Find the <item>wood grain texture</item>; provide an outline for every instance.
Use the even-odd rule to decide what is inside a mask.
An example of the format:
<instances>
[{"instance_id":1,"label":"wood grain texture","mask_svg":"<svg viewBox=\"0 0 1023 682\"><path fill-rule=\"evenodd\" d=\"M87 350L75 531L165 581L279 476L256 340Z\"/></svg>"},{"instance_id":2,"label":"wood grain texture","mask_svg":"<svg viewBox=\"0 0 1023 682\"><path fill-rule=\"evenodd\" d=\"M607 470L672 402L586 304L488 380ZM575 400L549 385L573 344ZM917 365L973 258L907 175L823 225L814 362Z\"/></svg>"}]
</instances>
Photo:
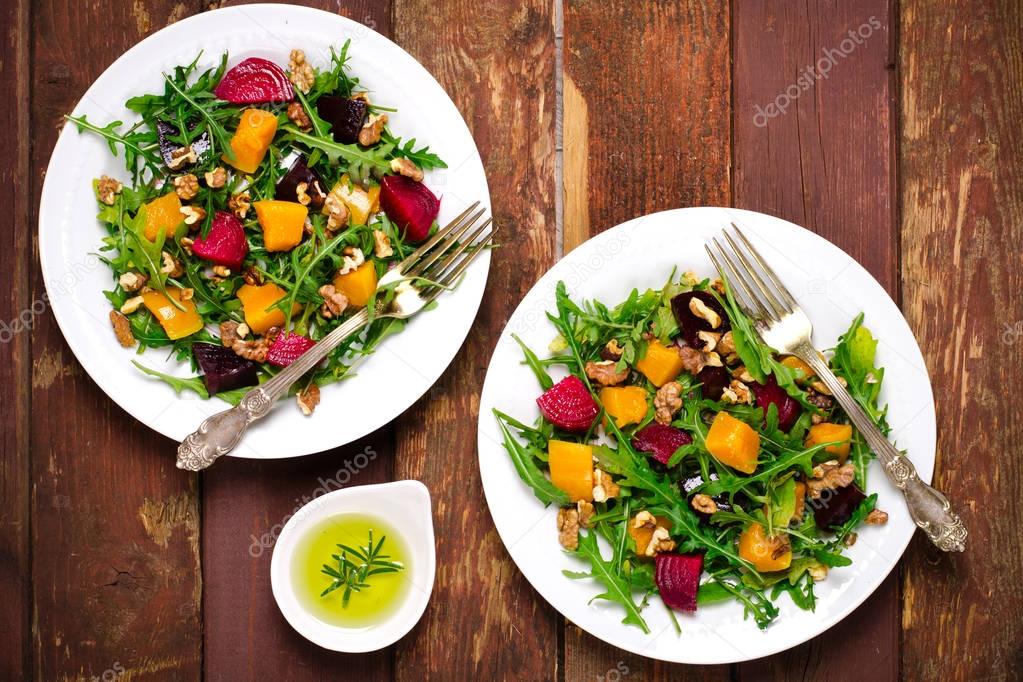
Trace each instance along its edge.
<instances>
[{"instance_id":1,"label":"wood grain texture","mask_svg":"<svg viewBox=\"0 0 1023 682\"><path fill-rule=\"evenodd\" d=\"M278 610L270 588L270 563L273 545L282 526L303 504L320 495L347 486L384 482L393 478L394 434L389 426L354 444L314 456L274 461L223 460L203 474L204 671L206 679L227 681L260 679L319 680L342 675L369 681L391 679L392 653L390 649L363 655L340 655L318 647L294 631ZM300 3L349 17L387 36L390 32L390 4L365 0L333 2L325 1ZM293 400L278 409L298 409ZM240 5L246 3L226 2L216 6ZM337 35L339 46L347 36ZM359 48L356 36L353 49Z\"/></svg>"},{"instance_id":2,"label":"wood grain texture","mask_svg":"<svg viewBox=\"0 0 1023 682\"><path fill-rule=\"evenodd\" d=\"M437 576L431 604L414 633L398 644L396 655L397 680L442 679L553 680L556 674L557 618L511 562L497 534L484 501L476 461L476 427L480 392L488 360L501 328L524 293L553 262L555 251L555 61L552 4L534 0L528 3L459 1L439 4L422 0L395 0L395 40L426 66L452 97L472 131L487 170L495 224L500 227L499 241L507 246L494 250L488 289L474 327L460 353L434 388L399 420L395 477L420 479L432 490L437 541ZM446 159L453 166L462 159Z\"/></svg>"},{"instance_id":3,"label":"wood grain texture","mask_svg":"<svg viewBox=\"0 0 1023 682\"><path fill-rule=\"evenodd\" d=\"M101 392L75 361L51 315L38 316L32 335L31 437L33 494L34 672L39 679L87 679L118 674L124 679L148 676L199 676L201 644L197 479L173 468L173 443L140 426ZM190 12L183 4L160 0L146 3L94 2L88 5L51 2L32 2L32 90L31 94L32 196L37 197L62 115L71 110L77 98L112 61L150 32ZM70 279L60 281L73 287L75 268L104 267L83 254L81 263L68 263ZM41 272L34 271L32 298L44 295Z\"/></svg>"},{"instance_id":4,"label":"wood grain texture","mask_svg":"<svg viewBox=\"0 0 1023 682\"><path fill-rule=\"evenodd\" d=\"M0 82L6 106L0 109L0 155L5 161L0 168L0 205L7 208L0 220L0 383L5 393L4 408L0 412L0 589L4 602L0 607L0 631L6 635L0 639L0 678L13 680L31 677L31 599L29 551L30 521L30 477L29 458L30 326L34 317L30 296L30 232L26 227L29 223L30 188L29 105L29 2L9 2L0 7L0 24L8 28L0 36Z\"/></svg>"},{"instance_id":5,"label":"wood grain texture","mask_svg":"<svg viewBox=\"0 0 1023 682\"><path fill-rule=\"evenodd\" d=\"M1023 379L1018 351L1023 343L1023 270L1019 253L1023 232L1023 23L1019 3L1012 0L942 2L926 0L902 0L900 63L903 143L900 150L902 223L902 280L906 314L924 352L938 399L937 485L950 493L970 532L966 554L943 556L918 537L910 547L903 572L903 675L905 680L1017 680L1023 678L1023 557L1019 550L1023 469L1019 456L1023 422L1016 388Z\"/></svg>"},{"instance_id":6,"label":"wood grain texture","mask_svg":"<svg viewBox=\"0 0 1023 682\"><path fill-rule=\"evenodd\" d=\"M893 155L893 116L892 33L887 0L868 0L852 3L824 0L802 3L755 0L734 4L733 30L734 80L733 149L735 170L734 205L786 218L831 240L860 262L898 300L898 244ZM737 666L739 680L894 680L898 678L898 580L894 574L852 615L820 637L785 653Z\"/></svg>"},{"instance_id":7,"label":"wood grain texture","mask_svg":"<svg viewBox=\"0 0 1023 682\"><path fill-rule=\"evenodd\" d=\"M626 220L652 212L685 206L729 204L730 188L729 17L727 3L680 2L672 3L587 2L574 0L566 3L564 21L564 179L565 197L564 252L570 250L593 235ZM728 680L728 666L690 667L668 664L627 653L596 639L572 624L565 624L565 680L659 679Z\"/></svg>"}]
</instances>

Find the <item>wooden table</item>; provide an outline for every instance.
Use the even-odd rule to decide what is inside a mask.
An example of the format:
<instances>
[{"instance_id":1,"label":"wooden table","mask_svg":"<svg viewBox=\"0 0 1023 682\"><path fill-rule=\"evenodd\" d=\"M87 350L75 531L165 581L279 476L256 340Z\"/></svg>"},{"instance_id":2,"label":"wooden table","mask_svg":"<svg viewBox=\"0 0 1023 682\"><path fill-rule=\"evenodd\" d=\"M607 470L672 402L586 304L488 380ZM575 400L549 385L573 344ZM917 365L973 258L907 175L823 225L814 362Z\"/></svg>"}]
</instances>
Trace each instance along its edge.
<instances>
[{"instance_id":1,"label":"wooden table","mask_svg":"<svg viewBox=\"0 0 1023 682\"><path fill-rule=\"evenodd\" d=\"M4 106L0 109L3 227L0 231L0 379L3 385L0 484L0 679L418 679L617 680L621 679L782 680L998 680L1023 678L1020 412L1023 208L1023 28L1017 0L751 0L638 3L619 0L551 2L367 0L308 3L351 17L394 39L432 71L459 105L483 154L506 247L496 251L487 297L464 349L432 392L393 424L346 448L296 461L222 461L202 477L180 472L173 465L174 444L133 422L84 375L48 312L34 244L37 199L60 119L104 68L143 36L212 5L206 0L89 1L9 0L2 5ZM935 388L939 428L937 483L953 495L971 530L969 554L945 557L917 536L894 575L859 610L825 635L781 655L735 666L689 667L662 664L624 653L584 634L542 601L510 562L486 511L474 457L478 394L497 335L522 294L559 256L595 233L645 212L692 205L733 205L777 215L814 230L859 259L900 303L924 351ZM378 454L352 483L420 478L434 494L439 568L433 600L421 623L401 642L375 655L329 654L297 636L276 609L269 588L270 545L288 514L367 448Z\"/></svg>"}]
</instances>

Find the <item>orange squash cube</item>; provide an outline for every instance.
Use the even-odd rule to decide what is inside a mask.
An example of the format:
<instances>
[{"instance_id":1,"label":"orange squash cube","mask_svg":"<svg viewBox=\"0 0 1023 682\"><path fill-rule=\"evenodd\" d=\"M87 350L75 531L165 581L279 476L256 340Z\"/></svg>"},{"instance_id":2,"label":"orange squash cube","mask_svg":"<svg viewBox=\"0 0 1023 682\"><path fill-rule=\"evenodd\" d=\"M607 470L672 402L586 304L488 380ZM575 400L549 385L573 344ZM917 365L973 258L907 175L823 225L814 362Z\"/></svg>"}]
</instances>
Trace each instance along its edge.
<instances>
[{"instance_id":1,"label":"orange squash cube","mask_svg":"<svg viewBox=\"0 0 1023 682\"><path fill-rule=\"evenodd\" d=\"M608 415L615 419L616 425L621 428L627 425L640 423L648 412L647 392L644 388L637 386L628 386L624 387L603 387L599 394L600 401Z\"/></svg>"},{"instance_id":2,"label":"orange squash cube","mask_svg":"<svg viewBox=\"0 0 1023 682\"><path fill-rule=\"evenodd\" d=\"M277 117L270 112L260 109L251 108L243 111L237 128L230 142L233 158L226 153L221 157L226 163L243 172L251 174L257 170L265 155L273 139L277 129Z\"/></svg>"},{"instance_id":3,"label":"orange squash cube","mask_svg":"<svg viewBox=\"0 0 1023 682\"><path fill-rule=\"evenodd\" d=\"M682 370L683 362L678 352L673 348L667 347L654 338L648 345L646 353L643 358L636 362L636 369L646 376L655 386L660 387L676 378Z\"/></svg>"},{"instance_id":4,"label":"orange squash cube","mask_svg":"<svg viewBox=\"0 0 1023 682\"><path fill-rule=\"evenodd\" d=\"M592 448L588 445L555 440L551 440L548 444L548 452L551 481L555 486L567 494L572 502L580 500L592 501L593 483L593 468Z\"/></svg>"},{"instance_id":5,"label":"orange squash cube","mask_svg":"<svg viewBox=\"0 0 1023 682\"><path fill-rule=\"evenodd\" d=\"M784 541L780 536L767 536L764 528L761 524L752 523L739 536L738 551L740 557L750 562L757 571L762 573L785 570L790 567L792 558L791 549L781 552Z\"/></svg>"},{"instance_id":6,"label":"orange squash cube","mask_svg":"<svg viewBox=\"0 0 1023 682\"><path fill-rule=\"evenodd\" d=\"M169 339L174 340L181 339L199 331L205 326L192 300L181 301L181 290L175 287L169 287L166 295L156 290L151 290L141 295L145 306L153 315L163 328ZM182 305L184 310L179 309L171 302L171 298Z\"/></svg>"},{"instance_id":7,"label":"orange squash cube","mask_svg":"<svg viewBox=\"0 0 1023 682\"><path fill-rule=\"evenodd\" d=\"M162 229L168 240L173 236L177 228L182 224L184 217L180 210L182 205L176 192L172 191L145 204L144 235L149 241L155 241Z\"/></svg>"},{"instance_id":8,"label":"orange squash cube","mask_svg":"<svg viewBox=\"0 0 1023 682\"><path fill-rule=\"evenodd\" d=\"M636 552L642 557L645 550L653 536L654 529L641 524L638 528L635 523L635 516L628 521L627 528L627 532L634 542L636 547ZM667 517L661 516L654 516L656 525L671 530L672 526L672 522Z\"/></svg>"},{"instance_id":9,"label":"orange squash cube","mask_svg":"<svg viewBox=\"0 0 1023 682\"><path fill-rule=\"evenodd\" d=\"M782 358L781 363L784 366L795 371L797 383L802 384L809 383L816 375L810 366L801 359L795 356L790 355Z\"/></svg>"},{"instance_id":10,"label":"orange squash cube","mask_svg":"<svg viewBox=\"0 0 1023 682\"><path fill-rule=\"evenodd\" d=\"M825 452L836 455L841 463L844 463L850 452L852 432L852 426L847 424L837 424L824 422L810 427L804 445L808 448L824 443L838 442L838 445L829 445L824 448Z\"/></svg>"},{"instance_id":11,"label":"orange squash cube","mask_svg":"<svg viewBox=\"0 0 1023 682\"><path fill-rule=\"evenodd\" d=\"M753 473L756 469L760 443L759 434L747 424L725 412L719 412L714 418L706 438L706 448L718 461L744 473Z\"/></svg>"},{"instance_id":12,"label":"orange squash cube","mask_svg":"<svg viewBox=\"0 0 1023 682\"><path fill-rule=\"evenodd\" d=\"M366 261L356 269L343 275L337 275L332 282L336 289L347 297L349 304L358 307L366 306L376 289L377 285L377 278L376 267L372 261Z\"/></svg>"},{"instance_id":13,"label":"orange squash cube","mask_svg":"<svg viewBox=\"0 0 1023 682\"><path fill-rule=\"evenodd\" d=\"M246 323L252 331L258 334L263 334L273 327L282 327L286 321L284 312L278 308L272 306L285 297L286 291L274 283L267 283L262 285L244 285L239 288L237 295L241 302ZM292 316L301 310L301 306L295 303L292 310Z\"/></svg>"},{"instance_id":14,"label":"orange squash cube","mask_svg":"<svg viewBox=\"0 0 1023 682\"><path fill-rule=\"evenodd\" d=\"M277 200L263 200L252 203L263 231L265 248L271 252L291 250L301 242L308 211L306 207L296 202Z\"/></svg>"}]
</instances>

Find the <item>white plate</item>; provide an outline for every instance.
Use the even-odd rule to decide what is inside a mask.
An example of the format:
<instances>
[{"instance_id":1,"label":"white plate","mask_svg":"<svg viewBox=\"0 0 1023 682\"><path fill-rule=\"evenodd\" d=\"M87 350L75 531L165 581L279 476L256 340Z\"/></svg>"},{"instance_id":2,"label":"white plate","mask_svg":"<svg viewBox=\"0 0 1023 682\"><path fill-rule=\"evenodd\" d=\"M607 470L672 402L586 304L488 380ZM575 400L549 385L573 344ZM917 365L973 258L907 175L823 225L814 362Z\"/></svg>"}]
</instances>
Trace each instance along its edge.
<instances>
[{"instance_id":1,"label":"white plate","mask_svg":"<svg viewBox=\"0 0 1023 682\"><path fill-rule=\"evenodd\" d=\"M434 78L412 57L385 37L349 19L317 10L279 5L251 5L211 11L173 24L136 45L109 67L86 92L73 112L98 123L138 120L122 106L129 96L163 90L161 73L191 61L203 50L202 67L212 66L227 49L231 66L249 56L261 56L286 66L290 49L301 47L315 66L329 65L329 48L351 38L350 65L376 102L399 108L390 118L396 134L428 145L448 163L449 168L428 173L425 182L442 198L439 222L444 224L477 199L489 210L489 194L481 159L461 114ZM39 236L40 258L50 303L69 346L87 372L112 399L142 423L180 442L207 416L226 407L221 400L202 401L193 395L176 396L169 387L140 373L130 364L132 359L169 374L187 375L189 368L167 358L167 352L152 349L140 357L118 346L108 321L109 305L101 292L114 286L109 269L94 256L106 231L92 218L98 212L90 181L103 174L126 179L122 160L113 158L102 139L91 134L81 134L69 123L60 135L48 168L40 205ZM293 401L287 401L251 429L233 455L257 458L295 457L344 445L388 423L419 399L441 375L464 341L478 309L489 272L489 253L473 264L457 291L440 299L438 308L415 319L402 333L390 338L360 366L356 377L324 389L320 406L311 418L303 417Z\"/></svg>"},{"instance_id":2,"label":"white plate","mask_svg":"<svg viewBox=\"0 0 1023 682\"><path fill-rule=\"evenodd\" d=\"M890 404L889 419L897 445L908 450L923 480L930 481L934 465L935 419L930 381L916 342L901 313L880 285L852 258L822 238L783 220L747 211L715 208L689 208L654 214L619 225L591 239L558 262L527 294L502 333L491 361L481 397L478 443L481 474L488 504L501 537L516 564L540 594L569 620L598 638L635 654L681 663L718 664L753 659L785 650L817 635L841 620L874 591L899 560L915 529L898 491L885 480L879 464L871 464L867 490L879 493L878 507L890 513L888 525L861 529L858 542L847 552L854 564L832 570L827 580L816 585L817 605L815 614L799 610L784 594L778 602L781 614L765 633L744 619L740 605L725 602L702 608L694 615L678 614L683 634L677 635L662 604L655 598L643 613L653 634L622 624L622 607L603 601L588 602L602 590L593 581L565 579L562 569L583 570L582 562L561 551L555 528L556 507L545 509L517 475L503 447L492 409L499 409L528 423L539 415L534 400L541 391L510 334L516 333L543 358L555 332L544 316L554 308L554 285L564 279L570 296L618 303L633 289L660 288L674 267L710 276L714 271L702 245L732 221L744 229L796 296L814 322L816 347L830 348L858 312L866 311L865 323L879 339L878 364L886 369L881 400Z\"/></svg>"}]
</instances>

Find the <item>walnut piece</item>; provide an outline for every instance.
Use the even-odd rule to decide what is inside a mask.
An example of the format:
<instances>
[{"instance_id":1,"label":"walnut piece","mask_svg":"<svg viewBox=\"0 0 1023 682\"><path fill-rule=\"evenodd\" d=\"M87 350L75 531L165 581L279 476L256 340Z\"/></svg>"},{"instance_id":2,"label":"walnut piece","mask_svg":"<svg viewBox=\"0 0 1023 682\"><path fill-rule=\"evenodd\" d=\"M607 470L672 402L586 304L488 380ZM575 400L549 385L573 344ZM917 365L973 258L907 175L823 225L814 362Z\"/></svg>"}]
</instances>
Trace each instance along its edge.
<instances>
[{"instance_id":1,"label":"walnut piece","mask_svg":"<svg viewBox=\"0 0 1023 682\"><path fill-rule=\"evenodd\" d=\"M236 341L243 337L238 332L240 325L237 321L228 320L220 323L219 328L221 342L224 347L231 348Z\"/></svg>"},{"instance_id":2,"label":"walnut piece","mask_svg":"<svg viewBox=\"0 0 1023 682\"><path fill-rule=\"evenodd\" d=\"M97 196L101 202L107 205L113 205L116 199L116 195L120 193L123 187L122 183L111 177L104 175L97 182L96 192Z\"/></svg>"},{"instance_id":3,"label":"walnut piece","mask_svg":"<svg viewBox=\"0 0 1023 682\"><path fill-rule=\"evenodd\" d=\"M845 487L853 482L855 475L855 469L852 463L840 465L837 460L830 460L814 467L811 478L806 481L807 491L811 499L817 499L821 497L823 491Z\"/></svg>"},{"instance_id":4,"label":"walnut piece","mask_svg":"<svg viewBox=\"0 0 1023 682\"><path fill-rule=\"evenodd\" d=\"M698 297L694 296L689 300L689 309L694 315L704 320L710 325L712 329L717 329L721 324L721 319L720 315L709 307Z\"/></svg>"},{"instance_id":5,"label":"walnut piece","mask_svg":"<svg viewBox=\"0 0 1023 682\"><path fill-rule=\"evenodd\" d=\"M301 131L308 131L312 129L312 121L299 101L293 101L288 105L287 112L287 116Z\"/></svg>"},{"instance_id":6,"label":"walnut piece","mask_svg":"<svg viewBox=\"0 0 1023 682\"><path fill-rule=\"evenodd\" d=\"M592 527L592 519L595 513L593 503L580 499L577 503L577 510L579 523L581 527L588 528Z\"/></svg>"},{"instance_id":7,"label":"walnut piece","mask_svg":"<svg viewBox=\"0 0 1023 682\"><path fill-rule=\"evenodd\" d=\"M387 122L388 118L386 114L371 114L359 133L358 138L358 143L363 146L371 146L379 142L383 129Z\"/></svg>"},{"instance_id":8,"label":"walnut piece","mask_svg":"<svg viewBox=\"0 0 1023 682\"><path fill-rule=\"evenodd\" d=\"M328 231L336 231L342 228L348 223L349 213L347 206L332 193L326 196L324 203L324 207L327 212L327 225Z\"/></svg>"},{"instance_id":9,"label":"walnut piece","mask_svg":"<svg viewBox=\"0 0 1023 682\"><path fill-rule=\"evenodd\" d=\"M885 525L888 521L888 513L878 509L873 509L865 518L864 522L869 525Z\"/></svg>"},{"instance_id":10,"label":"walnut piece","mask_svg":"<svg viewBox=\"0 0 1023 682\"><path fill-rule=\"evenodd\" d=\"M184 175L178 176L173 179L173 185L176 193L181 200L191 200L198 194L199 188L198 178L193 174L189 173Z\"/></svg>"},{"instance_id":11,"label":"walnut piece","mask_svg":"<svg viewBox=\"0 0 1023 682\"><path fill-rule=\"evenodd\" d=\"M692 507L697 511L706 514L713 514L718 511L717 503L709 496L705 494L695 494L691 501Z\"/></svg>"},{"instance_id":12,"label":"walnut piece","mask_svg":"<svg viewBox=\"0 0 1023 682\"><path fill-rule=\"evenodd\" d=\"M808 573L814 582L820 582L826 579L828 574L828 565L817 563L808 568Z\"/></svg>"},{"instance_id":13,"label":"walnut piece","mask_svg":"<svg viewBox=\"0 0 1023 682\"><path fill-rule=\"evenodd\" d=\"M208 187L215 189L221 188L226 184L227 178L227 171L222 167L219 166L211 171L207 171L204 175L204 179Z\"/></svg>"},{"instance_id":14,"label":"walnut piece","mask_svg":"<svg viewBox=\"0 0 1023 682\"><path fill-rule=\"evenodd\" d=\"M122 273L118 280L119 284L124 291L130 293L138 291L148 282L148 276L132 271Z\"/></svg>"},{"instance_id":15,"label":"walnut piece","mask_svg":"<svg viewBox=\"0 0 1023 682\"><path fill-rule=\"evenodd\" d=\"M306 61L306 57L304 51L300 49L292 49L289 56L288 75L293 85L304 94L308 93L315 81L315 74L311 65Z\"/></svg>"},{"instance_id":16,"label":"walnut piece","mask_svg":"<svg viewBox=\"0 0 1023 682\"><path fill-rule=\"evenodd\" d=\"M673 551L676 547L676 543L670 539L670 533L666 528L659 526L654 529L650 540L643 552L644 556L652 557L659 553Z\"/></svg>"},{"instance_id":17,"label":"walnut piece","mask_svg":"<svg viewBox=\"0 0 1023 682\"><path fill-rule=\"evenodd\" d=\"M654 417L656 422L663 425L667 425L671 423L675 414L681 409L683 402L681 396L682 387L680 383L672 381L665 384L658 389L655 395L654 401L655 413Z\"/></svg>"},{"instance_id":18,"label":"walnut piece","mask_svg":"<svg viewBox=\"0 0 1023 682\"><path fill-rule=\"evenodd\" d=\"M824 383L824 382L818 379L810 383L812 389L826 396L832 396L832 392ZM843 387L847 386L847 381L841 377L835 377Z\"/></svg>"},{"instance_id":19,"label":"walnut piece","mask_svg":"<svg viewBox=\"0 0 1023 682\"><path fill-rule=\"evenodd\" d=\"M381 230L373 229L374 245L374 256L382 259L392 256L394 252L391 243L390 238Z\"/></svg>"},{"instance_id":20,"label":"walnut piece","mask_svg":"<svg viewBox=\"0 0 1023 682\"><path fill-rule=\"evenodd\" d=\"M594 485L592 493L593 501L598 502L604 502L617 496L620 491L620 487L612 480L610 475L595 467L593 477Z\"/></svg>"},{"instance_id":21,"label":"walnut piece","mask_svg":"<svg viewBox=\"0 0 1023 682\"><path fill-rule=\"evenodd\" d=\"M561 508L558 512L557 518L558 538L560 544L567 550L574 551L578 549L579 523L579 515L577 510Z\"/></svg>"},{"instance_id":22,"label":"walnut piece","mask_svg":"<svg viewBox=\"0 0 1023 682\"><path fill-rule=\"evenodd\" d=\"M733 378L745 383L752 383L755 379L744 365L740 365L731 370L731 373Z\"/></svg>"},{"instance_id":23,"label":"walnut piece","mask_svg":"<svg viewBox=\"0 0 1023 682\"><path fill-rule=\"evenodd\" d=\"M121 346L126 347L133 347L136 341L131 331L131 327L130 322L124 314L116 310L110 310L109 317L117 339Z\"/></svg>"},{"instance_id":24,"label":"walnut piece","mask_svg":"<svg viewBox=\"0 0 1023 682\"><path fill-rule=\"evenodd\" d=\"M342 264L337 273L338 277L354 271L365 262L365 256L360 248L351 246L347 246L342 251L343 257Z\"/></svg>"},{"instance_id":25,"label":"walnut piece","mask_svg":"<svg viewBox=\"0 0 1023 682\"><path fill-rule=\"evenodd\" d=\"M161 273L165 274L169 277L174 278L180 277L184 272L184 268L180 261L172 256L169 252L163 251L161 255L162 259L161 270L160 268Z\"/></svg>"},{"instance_id":26,"label":"walnut piece","mask_svg":"<svg viewBox=\"0 0 1023 682\"><path fill-rule=\"evenodd\" d=\"M616 339L611 339L601 351L600 355L605 360L613 360L615 361L620 360L625 350L620 345Z\"/></svg>"},{"instance_id":27,"label":"walnut piece","mask_svg":"<svg viewBox=\"0 0 1023 682\"><path fill-rule=\"evenodd\" d=\"M137 311L144 301L143 296L136 296L126 300L119 309L122 314L129 315Z\"/></svg>"},{"instance_id":28,"label":"walnut piece","mask_svg":"<svg viewBox=\"0 0 1023 682\"><path fill-rule=\"evenodd\" d=\"M707 365L704 353L694 348L687 346L683 346L679 348L678 352L682 360L682 364L683 370L693 375L697 374Z\"/></svg>"},{"instance_id":29,"label":"walnut piece","mask_svg":"<svg viewBox=\"0 0 1023 682\"><path fill-rule=\"evenodd\" d=\"M172 170L177 170L185 166L195 163L198 157L191 145L183 147L179 147L171 151L171 159L167 166Z\"/></svg>"},{"instance_id":30,"label":"walnut piece","mask_svg":"<svg viewBox=\"0 0 1023 682\"><path fill-rule=\"evenodd\" d=\"M418 182L422 181L424 177L424 172L413 162L409 159L402 157L391 159L390 164L391 171L404 176Z\"/></svg>"},{"instance_id":31,"label":"walnut piece","mask_svg":"<svg viewBox=\"0 0 1023 682\"><path fill-rule=\"evenodd\" d=\"M331 283L320 287L318 290L319 295L325 300L321 307L321 315L327 319L332 319L342 314L348 305L348 298L341 292L337 291L335 287Z\"/></svg>"},{"instance_id":32,"label":"walnut piece","mask_svg":"<svg viewBox=\"0 0 1023 682\"><path fill-rule=\"evenodd\" d=\"M720 338L715 349L721 356L728 356L736 353L736 348L732 331L727 331Z\"/></svg>"},{"instance_id":33,"label":"walnut piece","mask_svg":"<svg viewBox=\"0 0 1023 682\"><path fill-rule=\"evenodd\" d=\"M319 386L315 383L311 383L300 391L296 396L298 405L303 415L310 416L313 412L320 401L320 391Z\"/></svg>"},{"instance_id":34,"label":"walnut piece","mask_svg":"<svg viewBox=\"0 0 1023 682\"><path fill-rule=\"evenodd\" d=\"M221 265L214 265L212 268L212 272L216 277L225 278L229 277L233 273L228 267Z\"/></svg>"},{"instance_id":35,"label":"walnut piece","mask_svg":"<svg viewBox=\"0 0 1023 682\"><path fill-rule=\"evenodd\" d=\"M266 361L266 357L270 347L276 335L276 328L272 328L265 337L250 339L237 339L233 341L231 348L236 354L245 359L261 363Z\"/></svg>"},{"instance_id":36,"label":"walnut piece","mask_svg":"<svg viewBox=\"0 0 1023 682\"><path fill-rule=\"evenodd\" d=\"M611 360L607 360L599 362L588 361L584 368L586 376L603 386L613 386L623 382L629 377L630 371L627 366L620 371L616 370L617 362Z\"/></svg>"},{"instance_id":37,"label":"walnut piece","mask_svg":"<svg viewBox=\"0 0 1023 682\"><path fill-rule=\"evenodd\" d=\"M251 205L251 198L248 192L242 192L238 194L232 195L227 204L228 208L234 215L240 219L245 218Z\"/></svg>"},{"instance_id":38,"label":"walnut piece","mask_svg":"<svg viewBox=\"0 0 1023 682\"><path fill-rule=\"evenodd\" d=\"M697 336L704 343L702 350L707 353L714 351L722 335L720 333L705 331L698 331Z\"/></svg>"},{"instance_id":39,"label":"walnut piece","mask_svg":"<svg viewBox=\"0 0 1023 682\"><path fill-rule=\"evenodd\" d=\"M183 218L184 223L190 227L197 226L206 216L206 211L202 207L190 205L184 205L179 210L184 217Z\"/></svg>"},{"instance_id":40,"label":"walnut piece","mask_svg":"<svg viewBox=\"0 0 1023 682\"><path fill-rule=\"evenodd\" d=\"M710 287L722 297L726 296L726 291L723 280L719 278L716 278L710 282Z\"/></svg>"},{"instance_id":41,"label":"walnut piece","mask_svg":"<svg viewBox=\"0 0 1023 682\"><path fill-rule=\"evenodd\" d=\"M722 401L731 404L742 404L753 405L753 396L751 391L745 383L733 378L728 387L724 388L722 394Z\"/></svg>"}]
</instances>

